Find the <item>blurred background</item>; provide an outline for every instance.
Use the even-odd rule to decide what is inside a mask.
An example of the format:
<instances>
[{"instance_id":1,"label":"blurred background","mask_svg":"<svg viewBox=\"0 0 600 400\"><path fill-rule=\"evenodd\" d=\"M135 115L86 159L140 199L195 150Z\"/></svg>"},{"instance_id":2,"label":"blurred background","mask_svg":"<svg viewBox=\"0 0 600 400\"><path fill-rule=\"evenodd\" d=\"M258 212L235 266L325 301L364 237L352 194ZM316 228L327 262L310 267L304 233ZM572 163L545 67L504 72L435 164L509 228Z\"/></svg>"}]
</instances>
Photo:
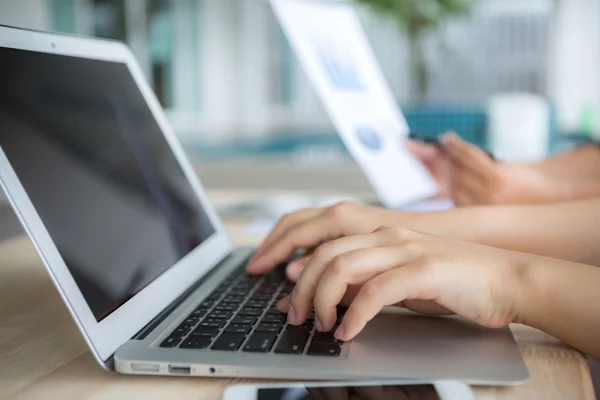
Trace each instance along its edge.
<instances>
[{"instance_id":1,"label":"blurred background","mask_svg":"<svg viewBox=\"0 0 600 400\"><path fill-rule=\"evenodd\" d=\"M166 111L175 130L195 162L205 185L218 188L310 189L369 190L369 185L348 157L319 100L305 76L265 0L0 0L0 24L113 39L126 42L133 50ZM363 24L384 73L415 135L432 136L453 129L466 139L489 148L506 160L533 160L598 134L600 121L600 0L420 0L425 6L417 13L389 12L382 0L356 1Z\"/></svg>"}]
</instances>

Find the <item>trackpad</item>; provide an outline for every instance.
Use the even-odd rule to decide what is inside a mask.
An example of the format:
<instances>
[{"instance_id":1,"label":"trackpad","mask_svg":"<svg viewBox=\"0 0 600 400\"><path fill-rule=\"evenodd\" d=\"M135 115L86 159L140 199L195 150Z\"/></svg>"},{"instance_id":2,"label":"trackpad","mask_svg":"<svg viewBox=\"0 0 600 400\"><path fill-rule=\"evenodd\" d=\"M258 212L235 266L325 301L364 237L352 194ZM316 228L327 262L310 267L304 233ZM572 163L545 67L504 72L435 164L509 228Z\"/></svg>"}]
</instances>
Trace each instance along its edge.
<instances>
[{"instance_id":1,"label":"trackpad","mask_svg":"<svg viewBox=\"0 0 600 400\"><path fill-rule=\"evenodd\" d=\"M447 316L439 317L419 315L406 310L387 308L371 321L364 330L350 345L349 360L361 359L376 362L380 368L390 371L396 371L403 376L456 376L462 370L471 380L479 369L482 373L482 379L490 376L490 369L506 371L516 366L520 376L527 375L519 350L508 328L492 329L482 327L456 316Z\"/></svg>"}]
</instances>

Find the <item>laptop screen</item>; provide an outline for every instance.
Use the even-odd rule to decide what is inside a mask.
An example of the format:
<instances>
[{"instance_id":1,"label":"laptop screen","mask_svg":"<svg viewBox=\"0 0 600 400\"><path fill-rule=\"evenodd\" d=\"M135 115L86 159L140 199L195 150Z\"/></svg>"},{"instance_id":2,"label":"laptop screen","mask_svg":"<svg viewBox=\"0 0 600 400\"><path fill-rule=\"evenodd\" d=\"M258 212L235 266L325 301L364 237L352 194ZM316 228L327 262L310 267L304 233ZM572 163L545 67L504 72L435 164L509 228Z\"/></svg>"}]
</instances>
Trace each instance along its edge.
<instances>
[{"instance_id":1,"label":"laptop screen","mask_svg":"<svg viewBox=\"0 0 600 400\"><path fill-rule=\"evenodd\" d=\"M183 172L139 89L125 64L4 48L0 48L0 144L97 320L101 320L118 308L213 234L215 230Z\"/></svg>"}]
</instances>

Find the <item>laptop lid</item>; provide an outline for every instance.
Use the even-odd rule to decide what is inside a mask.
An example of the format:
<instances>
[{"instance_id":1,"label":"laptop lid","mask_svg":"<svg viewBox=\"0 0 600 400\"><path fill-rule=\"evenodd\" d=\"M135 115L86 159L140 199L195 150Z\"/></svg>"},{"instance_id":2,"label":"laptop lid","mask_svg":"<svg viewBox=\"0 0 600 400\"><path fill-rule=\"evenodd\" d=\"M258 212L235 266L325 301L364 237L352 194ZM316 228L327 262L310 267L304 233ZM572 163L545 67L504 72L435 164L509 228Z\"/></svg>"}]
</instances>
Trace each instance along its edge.
<instances>
[{"instance_id":1,"label":"laptop lid","mask_svg":"<svg viewBox=\"0 0 600 400\"><path fill-rule=\"evenodd\" d=\"M190 286L208 272L231 251L230 241L132 53L122 43L35 32L0 26L0 182L23 225L37 249L52 278L96 358L106 366L114 352Z\"/></svg>"}]
</instances>

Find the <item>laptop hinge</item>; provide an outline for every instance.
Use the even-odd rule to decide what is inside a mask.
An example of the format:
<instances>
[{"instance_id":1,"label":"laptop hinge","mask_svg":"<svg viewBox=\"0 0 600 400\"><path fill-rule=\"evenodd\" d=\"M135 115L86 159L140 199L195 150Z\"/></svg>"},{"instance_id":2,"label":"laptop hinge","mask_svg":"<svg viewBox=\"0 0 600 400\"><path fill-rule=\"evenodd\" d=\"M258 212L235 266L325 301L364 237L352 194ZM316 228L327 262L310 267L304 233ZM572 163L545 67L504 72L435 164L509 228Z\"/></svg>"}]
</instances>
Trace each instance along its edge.
<instances>
[{"instance_id":1,"label":"laptop hinge","mask_svg":"<svg viewBox=\"0 0 600 400\"><path fill-rule=\"evenodd\" d=\"M169 315L201 285L217 271L221 268L218 268L228 262L234 255L234 253L230 253L207 274L200 278L181 295L164 309L151 321L138 332L132 339L135 340L143 340Z\"/></svg>"}]
</instances>

